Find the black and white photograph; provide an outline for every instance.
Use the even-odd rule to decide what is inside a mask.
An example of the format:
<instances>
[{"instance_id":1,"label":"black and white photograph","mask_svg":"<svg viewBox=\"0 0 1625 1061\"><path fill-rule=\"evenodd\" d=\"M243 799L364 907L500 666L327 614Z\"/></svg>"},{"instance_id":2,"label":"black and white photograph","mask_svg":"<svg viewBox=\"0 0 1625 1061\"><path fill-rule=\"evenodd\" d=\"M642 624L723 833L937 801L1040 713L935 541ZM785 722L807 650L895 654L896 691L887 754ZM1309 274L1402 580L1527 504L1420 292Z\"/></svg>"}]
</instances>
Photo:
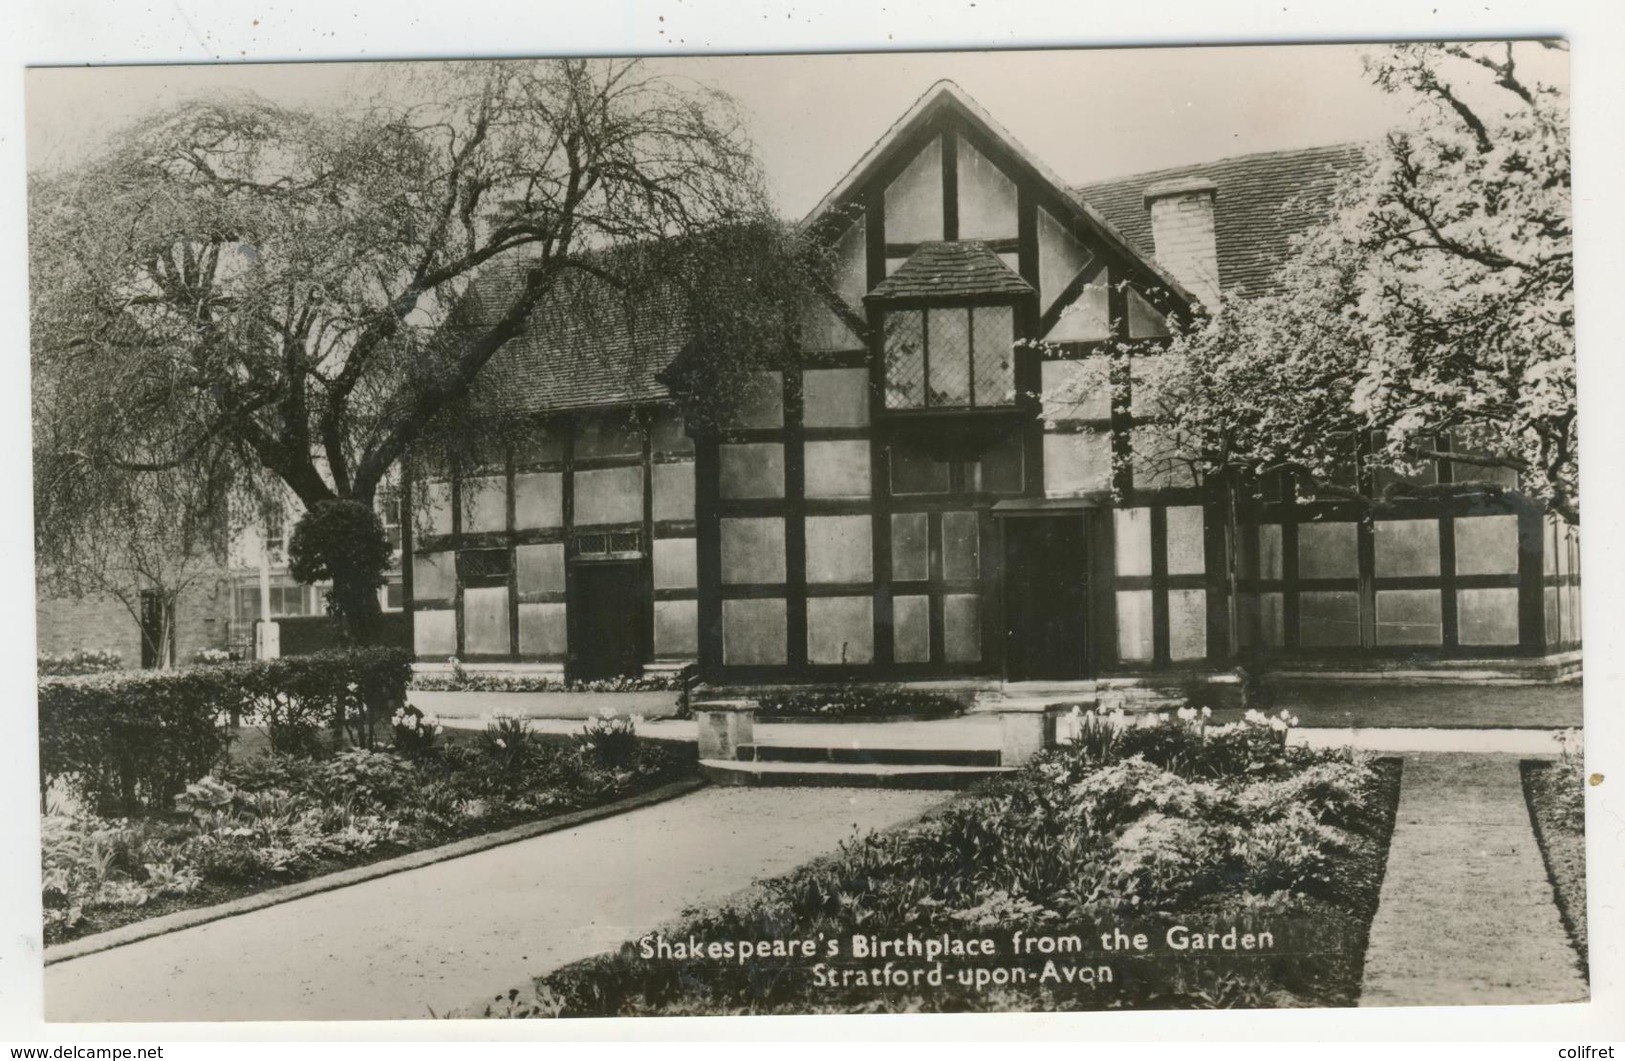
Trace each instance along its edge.
<instances>
[{"instance_id":1,"label":"black and white photograph","mask_svg":"<svg viewBox=\"0 0 1625 1061\"><path fill-rule=\"evenodd\" d=\"M13 858L38 865L38 904L17 917L52 1029L128 1024L1159 1012L1590 1006L1589 920L1618 909L1587 889L1587 826L1618 832L1584 724L1582 564L1617 528L1581 535L1579 376L1606 348L1577 357L1569 40L1534 35L1166 47L658 55L435 56L374 62L36 65L25 71L27 344L38 781Z\"/></svg>"}]
</instances>

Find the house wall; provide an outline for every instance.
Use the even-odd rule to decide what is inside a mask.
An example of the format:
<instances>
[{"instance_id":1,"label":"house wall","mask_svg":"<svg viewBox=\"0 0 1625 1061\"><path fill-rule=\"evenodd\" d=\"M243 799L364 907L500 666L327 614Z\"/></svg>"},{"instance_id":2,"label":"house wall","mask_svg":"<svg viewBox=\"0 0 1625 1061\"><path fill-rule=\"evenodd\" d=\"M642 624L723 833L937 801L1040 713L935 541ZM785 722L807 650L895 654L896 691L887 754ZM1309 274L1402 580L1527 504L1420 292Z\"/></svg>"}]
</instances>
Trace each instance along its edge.
<instances>
[{"instance_id":1,"label":"house wall","mask_svg":"<svg viewBox=\"0 0 1625 1061\"><path fill-rule=\"evenodd\" d=\"M1007 674L1007 519L1015 511L1081 522L1086 563L1084 670L1099 675L1209 670L1256 656L1394 659L1539 655L1579 645L1577 533L1544 520L1504 480L1482 491L1450 491L1471 468L1443 461L1422 475L1437 495L1367 504L1301 500L1289 476L1273 477L1260 498L1232 500L1179 459L1146 396L1174 320L1189 310L1154 269L1111 241L1036 169L975 122L949 113L904 133L872 172L818 226L835 253L828 302L808 307L797 366L763 374L755 397L724 428L689 439L669 407L583 412L550 420L549 442L424 486L407 584L419 658L571 660L581 652L575 570L596 555L613 554L642 564L644 598L634 610L643 659L698 659L711 681L935 678ZM930 241L978 239L1031 289L953 302L996 311L1017 341L996 381L1015 393L982 403L974 356L965 400L928 398L936 384L929 355L906 349L920 376L901 388L889 377L888 315L948 305L923 295L904 303L871 293ZM1158 245L1185 261L1212 243L1212 211L1164 216ZM1391 484L1376 476L1350 478L1375 499Z\"/></svg>"},{"instance_id":2,"label":"house wall","mask_svg":"<svg viewBox=\"0 0 1625 1061\"><path fill-rule=\"evenodd\" d=\"M618 560L637 564L646 605L629 617L646 659L691 660L698 650L693 444L676 412L667 406L594 410L549 418L530 434L532 441L507 447L494 462L424 483L410 506L412 530L407 585L414 653L421 659L522 660L567 663L582 651L582 632L573 632L572 600L580 564Z\"/></svg>"}]
</instances>

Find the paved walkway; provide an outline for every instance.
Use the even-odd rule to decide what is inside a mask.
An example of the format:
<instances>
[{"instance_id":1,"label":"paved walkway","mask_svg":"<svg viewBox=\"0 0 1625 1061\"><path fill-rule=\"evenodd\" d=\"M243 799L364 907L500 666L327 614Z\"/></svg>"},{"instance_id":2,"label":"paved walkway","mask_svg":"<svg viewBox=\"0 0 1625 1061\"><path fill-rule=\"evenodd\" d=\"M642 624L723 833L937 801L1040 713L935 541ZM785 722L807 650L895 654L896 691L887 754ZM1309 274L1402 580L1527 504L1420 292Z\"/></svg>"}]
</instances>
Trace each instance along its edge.
<instances>
[{"instance_id":1,"label":"paved walkway","mask_svg":"<svg viewBox=\"0 0 1625 1061\"><path fill-rule=\"evenodd\" d=\"M709 788L683 798L582 826L57 964L46 968L46 1018L51 1021L155 1021L425 1018L505 991L564 964L604 951L676 917L688 906L722 899L762 877L781 873L833 849L856 830L880 829L910 819L945 797L942 792Z\"/></svg>"},{"instance_id":2,"label":"paved walkway","mask_svg":"<svg viewBox=\"0 0 1625 1061\"><path fill-rule=\"evenodd\" d=\"M1565 1003L1587 1000L1588 990L1562 926L1523 797L1517 757L1499 755L1415 754L1406 756L1398 810L1378 911L1371 930L1361 1000L1363 1006Z\"/></svg>"}]
</instances>

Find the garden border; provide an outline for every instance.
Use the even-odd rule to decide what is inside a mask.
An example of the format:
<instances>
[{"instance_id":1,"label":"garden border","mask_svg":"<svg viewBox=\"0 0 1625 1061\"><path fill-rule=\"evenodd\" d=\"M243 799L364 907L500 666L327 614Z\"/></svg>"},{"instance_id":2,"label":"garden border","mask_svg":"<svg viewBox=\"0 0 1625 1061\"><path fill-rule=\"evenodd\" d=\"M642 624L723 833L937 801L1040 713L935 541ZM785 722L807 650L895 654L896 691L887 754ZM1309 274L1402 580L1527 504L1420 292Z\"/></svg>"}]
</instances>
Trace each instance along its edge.
<instances>
[{"instance_id":1,"label":"garden border","mask_svg":"<svg viewBox=\"0 0 1625 1061\"><path fill-rule=\"evenodd\" d=\"M692 793L708 783L702 778L684 778L617 801L566 813L343 870L259 892L213 906L189 909L137 922L44 948L43 964L47 966L105 951L124 945L333 890L468 855L649 806Z\"/></svg>"},{"instance_id":2,"label":"garden border","mask_svg":"<svg viewBox=\"0 0 1625 1061\"><path fill-rule=\"evenodd\" d=\"M1592 984L1589 961L1590 937L1588 928L1583 942L1576 922L1564 891L1559 887L1558 876L1554 869L1554 857L1549 847L1549 839L1536 808L1531 776L1537 769L1554 766L1553 759L1521 757L1518 763L1520 788L1547 880L1567 940L1575 954L1581 972L1589 990ZM1589 848L1586 849L1586 894L1585 902L1589 904Z\"/></svg>"}]
</instances>

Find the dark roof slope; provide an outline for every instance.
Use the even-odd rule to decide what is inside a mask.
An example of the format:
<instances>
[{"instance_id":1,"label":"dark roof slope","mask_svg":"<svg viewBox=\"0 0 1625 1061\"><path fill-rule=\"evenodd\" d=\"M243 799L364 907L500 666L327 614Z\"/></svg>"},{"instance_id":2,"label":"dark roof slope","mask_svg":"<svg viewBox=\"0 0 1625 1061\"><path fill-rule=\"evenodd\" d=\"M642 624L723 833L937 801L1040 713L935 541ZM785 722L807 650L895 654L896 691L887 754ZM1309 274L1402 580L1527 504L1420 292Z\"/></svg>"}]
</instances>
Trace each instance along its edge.
<instances>
[{"instance_id":1,"label":"dark roof slope","mask_svg":"<svg viewBox=\"0 0 1625 1061\"><path fill-rule=\"evenodd\" d=\"M1363 162L1364 148L1346 144L1257 154L1151 172L1074 188L1073 194L1101 212L1145 256L1155 255L1150 220L1143 196L1147 187L1166 181L1205 178L1216 183L1215 224L1221 288L1227 293L1263 294L1272 289L1275 274L1290 255L1294 238L1330 218L1332 196L1340 180Z\"/></svg>"},{"instance_id":2,"label":"dark roof slope","mask_svg":"<svg viewBox=\"0 0 1625 1061\"><path fill-rule=\"evenodd\" d=\"M923 244L893 273L874 288L869 297L876 299L930 298L994 295L1031 294L1032 288L1011 270L985 243L978 241L943 241Z\"/></svg>"},{"instance_id":3,"label":"dark roof slope","mask_svg":"<svg viewBox=\"0 0 1625 1061\"><path fill-rule=\"evenodd\" d=\"M667 389L655 378L677 355L687 338L679 323L676 298L646 292L630 296L585 273L573 272L562 276L555 293L533 313L524 332L502 346L477 378L473 399L478 407L522 413L644 403L668 398ZM473 283L463 306L468 327L488 326L518 296L525 262L515 255L492 262Z\"/></svg>"}]
</instances>

